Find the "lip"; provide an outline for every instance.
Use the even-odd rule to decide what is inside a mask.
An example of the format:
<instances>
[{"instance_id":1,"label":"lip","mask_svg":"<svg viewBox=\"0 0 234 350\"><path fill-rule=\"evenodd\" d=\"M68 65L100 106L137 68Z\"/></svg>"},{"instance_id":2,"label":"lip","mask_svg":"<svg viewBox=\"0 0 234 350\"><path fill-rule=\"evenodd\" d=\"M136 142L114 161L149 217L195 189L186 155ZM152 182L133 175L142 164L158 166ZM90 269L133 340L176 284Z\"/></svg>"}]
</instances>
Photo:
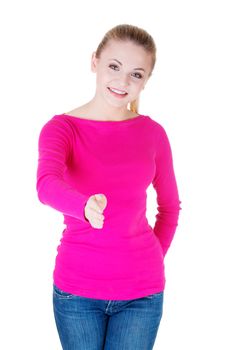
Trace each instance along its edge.
<instances>
[{"instance_id":1,"label":"lip","mask_svg":"<svg viewBox=\"0 0 234 350\"><path fill-rule=\"evenodd\" d=\"M122 90L116 89L116 90L125 92L125 94L120 94L114 92L114 90L113 92L109 86L108 89L111 95L118 99L124 99L128 94L128 93Z\"/></svg>"},{"instance_id":2,"label":"lip","mask_svg":"<svg viewBox=\"0 0 234 350\"><path fill-rule=\"evenodd\" d=\"M111 87L107 87L121 92L127 93L126 94L128 93L124 90L123 90L110 86Z\"/></svg>"}]
</instances>

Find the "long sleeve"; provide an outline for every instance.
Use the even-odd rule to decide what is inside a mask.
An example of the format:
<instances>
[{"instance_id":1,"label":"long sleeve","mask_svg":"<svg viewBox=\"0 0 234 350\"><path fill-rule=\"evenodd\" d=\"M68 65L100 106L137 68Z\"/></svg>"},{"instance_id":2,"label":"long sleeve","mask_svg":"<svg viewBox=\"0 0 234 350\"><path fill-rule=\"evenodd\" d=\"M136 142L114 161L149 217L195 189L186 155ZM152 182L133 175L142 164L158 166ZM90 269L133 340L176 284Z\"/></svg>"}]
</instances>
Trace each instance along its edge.
<instances>
[{"instance_id":1,"label":"long sleeve","mask_svg":"<svg viewBox=\"0 0 234 350\"><path fill-rule=\"evenodd\" d=\"M174 170L172 152L169 140L165 130L160 124L160 135L158 140L156 156L156 173L152 183L157 195L157 208L158 212L156 216L156 221L153 229L161 244L164 256L165 256L174 236L178 222L179 212L181 208L177 185Z\"/></svg>"},{"instance_id":2,"label":"long sleeve","mask_svg":"<svg viewBox=\"0 0 234 350\"><path fill-rule=\"evenodd\" d=\"M40 202L53 208L63 213L63 214L71 216L83 221L83 222L87 221L84 215L84 208L88 198L85 194L81 193L76 189L70 186L64 179L64 171L66 170L71 150L71 145L72 131L66 123L59 121L55 119L51 119L43 126L40 132L38 144L38 151L39 155L38 159L37 178L36 188Z\"/></svg>"}]
</instances>

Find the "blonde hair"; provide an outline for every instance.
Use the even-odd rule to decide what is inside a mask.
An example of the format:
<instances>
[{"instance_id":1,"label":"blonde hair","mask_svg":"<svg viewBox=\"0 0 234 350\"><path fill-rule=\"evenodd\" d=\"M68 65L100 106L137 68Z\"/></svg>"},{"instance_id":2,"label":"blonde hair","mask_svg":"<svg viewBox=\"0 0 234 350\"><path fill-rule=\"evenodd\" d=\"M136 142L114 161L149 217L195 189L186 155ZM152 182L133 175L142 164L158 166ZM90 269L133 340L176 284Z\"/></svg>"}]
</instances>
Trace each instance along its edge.
<instances>
[{"instance_id":1,"label":"blonde hair","mask_svg":"<svg viewBox=\"0 0 234 350\"><path fill-rule=\"evenodd\" d=\"M150 77L155 66L156 58L156 46L153 37L145 30L136 26L128 24L121 24L112 28L106 33L101 41L98 46L96 52L96 58L100 58L101 53L106 46L110 40L131 41L136 44L141 46L151 55L152 59L152 64L151 71L149 75ZM135 112L133 113L138 113L139 107L139 97L135 100L130 102L130 111Z\"/></svg>"}]
</instances>

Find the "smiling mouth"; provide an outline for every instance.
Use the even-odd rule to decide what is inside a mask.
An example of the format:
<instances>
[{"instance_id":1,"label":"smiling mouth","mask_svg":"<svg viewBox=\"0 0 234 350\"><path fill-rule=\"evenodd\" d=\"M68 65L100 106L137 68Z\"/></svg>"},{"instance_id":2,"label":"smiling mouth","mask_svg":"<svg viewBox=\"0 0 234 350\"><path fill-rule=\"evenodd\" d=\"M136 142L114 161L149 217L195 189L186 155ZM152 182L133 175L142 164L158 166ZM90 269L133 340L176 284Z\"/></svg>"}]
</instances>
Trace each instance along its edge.
<instances>
[{"instance_id":1,"label":"smiling mouth","mask_svg":"<svg viewBox=\"0 0 234 350\"><path fill-rule=\"evenodd\" d=\"M128 93L124 92L126 91L120 90L113 88L108 87L108 89L112 95L117 96L115 97L121 98L125 97Z\"/></svg>"}]
</instances>

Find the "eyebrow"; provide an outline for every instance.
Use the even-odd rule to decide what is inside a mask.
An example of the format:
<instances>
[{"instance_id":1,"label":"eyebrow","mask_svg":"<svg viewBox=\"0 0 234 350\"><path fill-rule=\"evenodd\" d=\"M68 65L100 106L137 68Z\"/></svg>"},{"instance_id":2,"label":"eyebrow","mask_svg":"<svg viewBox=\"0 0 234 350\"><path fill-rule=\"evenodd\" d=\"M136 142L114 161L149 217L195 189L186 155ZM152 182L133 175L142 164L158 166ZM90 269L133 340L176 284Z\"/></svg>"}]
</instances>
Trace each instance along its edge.
<instances>
[{"instance_id":1,"label":"eyebrow","mask_svg":"<svg viewBox=\"0 0 234 350\"><path fill-rule=\"evenodd\" d=\"M108 60L113 60L117 62L121 65L123 64L121 62L114 58ZM145 69L141 68L134 68L134 70L141 70L145 72Z\"/></svg>"}]
</instances>

